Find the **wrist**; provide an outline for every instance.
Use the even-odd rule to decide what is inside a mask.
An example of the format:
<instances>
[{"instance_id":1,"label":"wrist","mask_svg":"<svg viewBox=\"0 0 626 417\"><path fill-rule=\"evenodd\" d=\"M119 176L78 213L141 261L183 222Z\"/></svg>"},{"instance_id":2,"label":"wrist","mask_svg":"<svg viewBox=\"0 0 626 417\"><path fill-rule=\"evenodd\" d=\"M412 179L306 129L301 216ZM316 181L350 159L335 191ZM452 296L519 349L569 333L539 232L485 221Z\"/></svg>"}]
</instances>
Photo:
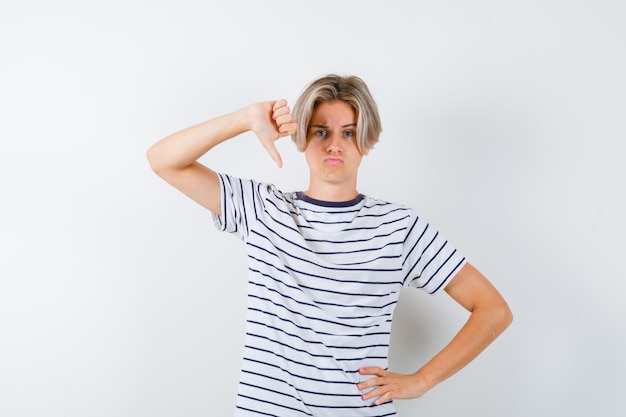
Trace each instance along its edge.
<instances>
[{"instance_id":1,"label":"wrist","mask_svg":"<svg viewBox=\"0 0 626 417\"><path fill-rule=\"evenodd\" d=\"M412 375L413 379L414 389L419 392L423 394L427 392L434 387L438 383L433 378L429 378L428 374L421 369Z\"/></svg>"},{"instance_id":2,"label":"wrist","mask_svg":"<svg viewBox=\"0 0 626 417\"><path fill-rule=\"evenodd\" d=\"M244 131L251 131L256 132L262 129L265 122L267 122L268 118L271 119L271 102L260 102L251 104L240 109L239 119L241 123L241 126Z\"/></svg>"},{"instance_id":3,"label":"wrist","mask_svg":"<svg viewBox=\"0 0 626 417\"><path fill-rule=\"evenodd\" d=\"M254 122L255 119L253 105L249 105L236 110L233 114L235 121L235 125L237 126L237 130L241 133L253 130Z\"/></svg>"}]
</instances>

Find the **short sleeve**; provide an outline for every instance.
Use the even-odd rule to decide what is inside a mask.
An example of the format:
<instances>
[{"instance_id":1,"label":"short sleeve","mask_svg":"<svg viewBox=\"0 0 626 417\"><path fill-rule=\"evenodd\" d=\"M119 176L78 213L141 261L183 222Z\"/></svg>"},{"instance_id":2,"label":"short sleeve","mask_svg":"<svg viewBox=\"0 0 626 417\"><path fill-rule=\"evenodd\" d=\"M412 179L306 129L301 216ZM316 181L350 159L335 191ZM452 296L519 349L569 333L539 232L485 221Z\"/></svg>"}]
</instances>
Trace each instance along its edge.
<instances>
[{"instance_id":1,"label":"short sleeve","mask_svg":"<svg viewBox=\"0 0 626 417\"><path fill-rule=\"evenodd\" d=\"M238 236L241 240L246 240L252 223L258 218L259 211L263 210L265 197L269 186L251 180L247 180L230 176L222 173L218 173L221 191L221 215L213 214L214 224L218 230L230 233Z\"/></svg>"},{"instance_id":2,"label":"short sleeve","mask_svg":"<svg viewBox=\"0 0 626 417\"><path fill-rule=\"evenodd\" d=\"M404 276L404 286L413 286L432 294L444 287L466 262L465 257L436 229L423 219L412 213L410 219L404 244L402 269Z\"/></svg>"}]
</instances>

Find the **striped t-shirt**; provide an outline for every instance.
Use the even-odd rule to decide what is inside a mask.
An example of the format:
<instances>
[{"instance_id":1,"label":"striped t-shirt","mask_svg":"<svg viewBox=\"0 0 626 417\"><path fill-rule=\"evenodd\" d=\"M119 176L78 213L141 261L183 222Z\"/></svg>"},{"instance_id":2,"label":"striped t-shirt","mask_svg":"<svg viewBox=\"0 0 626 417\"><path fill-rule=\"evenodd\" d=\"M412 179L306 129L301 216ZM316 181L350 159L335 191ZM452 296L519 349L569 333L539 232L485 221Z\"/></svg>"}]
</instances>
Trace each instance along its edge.
<instances>
[{"instance_id":1,"label":"striped t-shirt","mask_svg":"<svg viewBox=\"0 0 626 417\"><path fill-rule=\"evenodd\" d=\"M299 192L284 193L271 185L219 174L222 190L222 216L214 216L217 228L237 235L247 246L249 281L245 343L235 416L392 416L396 414L392 401L375 407L371 401L363 401L356 384L371 376L360 376L357 371L363 366L378 366L386 370L393 311L403 287L412 286L434 293L445 285L464 264L465 259L441 234L408 208L361 195L350 201L338 203L314 200Z\"/></svg>"}]
</instances>

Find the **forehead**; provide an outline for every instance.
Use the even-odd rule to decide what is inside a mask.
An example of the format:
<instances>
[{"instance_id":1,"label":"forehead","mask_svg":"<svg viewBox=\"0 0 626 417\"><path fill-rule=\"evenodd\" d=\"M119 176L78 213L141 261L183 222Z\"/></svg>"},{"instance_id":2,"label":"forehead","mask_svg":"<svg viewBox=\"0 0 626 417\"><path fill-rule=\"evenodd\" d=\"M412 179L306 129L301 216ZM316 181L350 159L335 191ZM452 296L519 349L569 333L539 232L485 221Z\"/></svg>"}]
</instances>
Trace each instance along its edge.
<instances>
[{"instance_id":1,"label":"forehead","mask_svg":"<svg viewBox=\"0 0 626 417\"><path fill-rule=\"evenodd\" d=\"M356 121L356 114L351 105L343 101L332 101L328 102L323 102L317 105L311 117L311 124L317 124L321 123L325 124L334 123L339 123L343 125L357 122Z\"/></svg>"}]
</instances>

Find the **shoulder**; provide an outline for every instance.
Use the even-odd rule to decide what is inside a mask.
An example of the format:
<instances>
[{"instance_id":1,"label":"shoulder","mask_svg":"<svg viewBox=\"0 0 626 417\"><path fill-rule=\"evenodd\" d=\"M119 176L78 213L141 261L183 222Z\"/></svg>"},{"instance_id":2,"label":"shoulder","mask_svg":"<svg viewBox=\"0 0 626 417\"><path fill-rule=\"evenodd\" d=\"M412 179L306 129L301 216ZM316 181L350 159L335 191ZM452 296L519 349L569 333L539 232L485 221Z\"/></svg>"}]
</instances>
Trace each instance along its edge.
<instances>
[{"instance_id":1,"label":"shoulder","mask_svg":"<svg viewBox=\"0 0 626 417\"><path fill-rule=\"evenodd\" d=\"M217 174L219 178L220 182L224 187L236 189L251 189L257 192L265 194L270 193L281 193L273 184L266 182L260 181L253 179L248 179L239 177L229 174L218 172Z\"/></svg>"},{"instance_id":2,"label":"shoulder","mask_svg":"<svg viewBox=\"0 0 626 417\"><path fill-rule=\"evenodd\" d=\"M225 196L231 196L236 199L247 200L251 199L260 202L271 201L278 204L293 204L293 201L295 193L289 192L284 192L272 183L261 181L254 179L247 179L223 173L218 173L223 192Z\"/></svg>"},{"instance_id":3,"label":"shoulder","mask_svg":"<svg viewBox=\"0 0 626 417\"><path fill-rule=\"evenodd\" d=\"M364 212L369 213L378 213L383 214L387 213L389 214L393 213L405 215L412 215L413 211L410 207L400 203L391 202L366 195L365 194L363 208Z\"/></svg>"},{"instance_id":4,"label":"shoulder","mask_svg":"<svg viewBox=\"0 0 626 417\"><path fill-rule=\"evenodd\" d=\"M368 224L378 224L379 227L384 226L390 227L398 231L408 229L413 221L414 215L412 209L402 204L392 202L368 196L365 196L362 207L359 213L359 217L364 220L367 220Z\"/></svg>"}]
</instances>

